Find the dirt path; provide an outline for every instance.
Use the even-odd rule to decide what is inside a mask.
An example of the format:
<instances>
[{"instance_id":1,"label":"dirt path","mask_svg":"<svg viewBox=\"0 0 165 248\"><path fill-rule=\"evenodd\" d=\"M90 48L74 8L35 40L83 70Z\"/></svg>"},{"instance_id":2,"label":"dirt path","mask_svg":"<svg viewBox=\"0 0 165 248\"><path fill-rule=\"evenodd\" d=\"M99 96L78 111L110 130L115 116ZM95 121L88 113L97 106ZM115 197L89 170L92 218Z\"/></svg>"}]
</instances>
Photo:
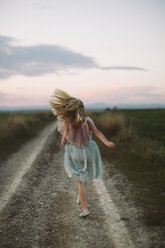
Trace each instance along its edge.
<instances>
[{"instance_id":1,"label":"dirt path","mask_svg":"<svg viewBox=\"0 0 165 248\"><path fill-rule=\"evenodd\" d=\"M112 248L157 247L162 247L154 240L158 238L155 230L149 232L140 222L138 218L140 211L132 204L133 202L129 192L129 187L126 187L126 179L119 174L112 165L103 163L103 179L87 184L87 195L88 207L91 213L87 218L80 218L81 206L76 204L77 198L77 182L67 177L63 166L64 148L60 147L60 136L56 130L55 122L45 129L39 136L28 143L25 146L0 168L0 191L1 195L0 208L0 248L8 247L35 248L98 248ZM110 170L112 175L108 176ZM124 192L125 200L123 197Z\"/></svg>"}]
</instances>

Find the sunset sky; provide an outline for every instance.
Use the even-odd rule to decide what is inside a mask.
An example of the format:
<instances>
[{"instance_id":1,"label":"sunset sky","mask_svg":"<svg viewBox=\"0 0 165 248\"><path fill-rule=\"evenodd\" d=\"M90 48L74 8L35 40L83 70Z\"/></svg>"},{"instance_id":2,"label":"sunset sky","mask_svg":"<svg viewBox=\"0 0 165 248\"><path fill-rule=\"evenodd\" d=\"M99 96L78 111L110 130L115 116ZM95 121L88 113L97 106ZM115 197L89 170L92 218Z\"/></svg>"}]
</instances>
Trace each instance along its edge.
<instances>
[{"instance_id":1,"label":"sunset sky","mask_svg":"<svg viewBox=\"0 0 165 248\"><path fill-rule=\"evenodd\" d=\"M56 88L64 90L73 96L82 99L85 104L97 102L102 102L116 105L122 103L134 104L145 103L165 103L165 0L159 0L44 0L0 0L0 106L16 106L47 105L51 95Z\"/></svg>"}]
</instances>

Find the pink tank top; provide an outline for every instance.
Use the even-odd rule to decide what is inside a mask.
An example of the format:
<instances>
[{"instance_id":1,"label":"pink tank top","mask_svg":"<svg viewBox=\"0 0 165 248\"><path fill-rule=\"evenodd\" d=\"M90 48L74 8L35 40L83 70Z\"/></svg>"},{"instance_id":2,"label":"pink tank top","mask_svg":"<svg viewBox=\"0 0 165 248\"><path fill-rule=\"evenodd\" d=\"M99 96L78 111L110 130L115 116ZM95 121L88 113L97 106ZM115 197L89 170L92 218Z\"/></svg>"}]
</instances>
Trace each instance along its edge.
<instances>
[{"instance_id":1,"label":"pink tank top","mask_svg":"<svg viewBox=\"0 0 165 248\"><path fill-rule=\"evenodd\" d=\"M88 116L89 117L85 117L85 121L84 122L81 126L82 127L77 128L73 128L70 123L65 123L65 121L63 120L59 120L57 121L57 125L58 129L57 130L66 138L68 142L72 144L76 144L77 146L81 148L82 147L88 143L89 136L89 132L90 130L87 121L88 119L95 127L95 125L92 119Z\"/></svg>"}]
</instances>

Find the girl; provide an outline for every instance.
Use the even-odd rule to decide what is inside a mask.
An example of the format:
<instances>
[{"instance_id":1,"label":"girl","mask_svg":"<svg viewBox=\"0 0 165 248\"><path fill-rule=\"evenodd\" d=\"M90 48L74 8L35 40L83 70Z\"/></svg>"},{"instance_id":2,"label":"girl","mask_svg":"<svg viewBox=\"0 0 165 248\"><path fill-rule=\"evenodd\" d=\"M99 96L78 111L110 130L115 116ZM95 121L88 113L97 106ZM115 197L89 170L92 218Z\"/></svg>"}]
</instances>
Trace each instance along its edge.
<instances>
[{"instance_id":1,"label":"girl","mask_svg":"<svg viewBox=\"0 0 165 248\"><path fill-rule=\"evenodd\" d=\"M74 175L77 175L78 193L79 193L77 203L82 205L83 213L82 211L79 216L82 217L89 215L89 211L87 207L86 188L86 183L102 176L102 162L100 154L98 147L96 143L92 138L92 133L101 140L104 144L110 148L115 147L114 143L107 140L103 134L97 129L92 119L88 115L86 118L84 111L85 110L83 102L79 99L73 97L68 94L62 90L56 89L53 96L52 95L53 99L49 101L53 114L57 116L58 122L57 121L58 130L62 135L61 145L65 147L64 161L64 165L66 172L70 178Z\"/></svg>"}]
</instances>

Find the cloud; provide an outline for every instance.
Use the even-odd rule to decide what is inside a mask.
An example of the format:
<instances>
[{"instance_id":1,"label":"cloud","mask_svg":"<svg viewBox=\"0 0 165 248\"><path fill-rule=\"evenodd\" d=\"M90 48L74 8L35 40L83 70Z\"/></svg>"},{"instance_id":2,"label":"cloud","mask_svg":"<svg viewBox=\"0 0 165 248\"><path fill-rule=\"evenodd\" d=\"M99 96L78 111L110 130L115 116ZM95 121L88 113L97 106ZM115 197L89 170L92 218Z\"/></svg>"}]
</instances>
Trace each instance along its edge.
<instances>
[{"instance_id":1,"label":"cloud","mask_svg":"<svg viewBox=\"0 0 165 248\"><path fill-rule=\"evenodd\" d=\"M99 66L97 67L103 70L136 70L145 71L147 70L141 67L137 67L125 66L109 66L107 67Z\"/></svg>"},{"instance_id":2,"label":"cloud","mask_svg":"<svg viewBox=\"0 0 165 248\"><path fill-rule=\"evenodd\" d=\"M97 64L95 60L92 57L75 52L65 47L58 45L44 45L22 46L18 45L18 41L10 37L4 36L0 36L0 78L8 78L14 75L37 76L43 75L47 73L55 73L59 71L66 71L69 69L86 69L95 68L103 70L110 70L114 69L121 70L146 70L140 67L122 66L113 66L103 67Z\"/></svg>"},{"instance_id":3,"label":"cloud","mask_svg":"<svg viewBox=\"0 0 165 248\"><path fill-rule=\"evenodd\" d=\"M8 93L0 92L0 106L20 106L41 105L47 105L48 101L48 97L37 96L33 97L20 94Z\"/></svg>"},{"instance_id":4,"label":"cloud","mask_svg":"<svg viewBox=\"0 0 165 248\"><path fill-rule=\"evenodd\" d=\"M165 103L165 96L162 91L162 94L154 92L158 90L158 88L151 86L128 86L126 87L121 87L96 91L90 92L90 96L86 98L84 96L84 100L89 103L96 102L102 102L112 104L123 104L123 103L127 104L131 104L150 103Z\"/></svg>"},{"instance_id":5,"label":"cloud","mask_svg":"<svg viewBox=\"0 0 165 248\"><path fill-rule=\"evenodd\" d=\"M1 92L0 93L0 105L3 105L5 102L6 106L9 102L11 104L12 103L21 99L21 100L25 100L26 98L22 96L15 96L17 95Z\"/></svg>"},{"instance_id":6,"label":"cloud","mask_svg":"<svg viewBox=\"0 0 165 248\"><path fill-rule=\"evenodd\" d=\"M81 91L81 93L79 96L83 101L85 104L90 104L100 102L112 105L123 104L151 104L155 103L160 104L165 104L165 94L162 89L151 86L129 86L125 87L121 87L109 89L105 89L93 90L90 93L89 91L85 92ZM18 94L14 94L10 93L0 92L0 106L18 106L43 105L47 105L48 103L48 97L47 95L43 96L37 95L39 96L33 96ZM156 93L156 91L163 92L161 93Z\"/></svg>"},{"instance_id":7,"label":"cloud","mask_svg":"<svg viewBox=\"0 0 165 248\"><path fill-rule=\"evenodd\" d=\"M1 101L5 99L6 99L6 94L2 92L0 92L0 101Z\"/></svg>"}]
</instances>

